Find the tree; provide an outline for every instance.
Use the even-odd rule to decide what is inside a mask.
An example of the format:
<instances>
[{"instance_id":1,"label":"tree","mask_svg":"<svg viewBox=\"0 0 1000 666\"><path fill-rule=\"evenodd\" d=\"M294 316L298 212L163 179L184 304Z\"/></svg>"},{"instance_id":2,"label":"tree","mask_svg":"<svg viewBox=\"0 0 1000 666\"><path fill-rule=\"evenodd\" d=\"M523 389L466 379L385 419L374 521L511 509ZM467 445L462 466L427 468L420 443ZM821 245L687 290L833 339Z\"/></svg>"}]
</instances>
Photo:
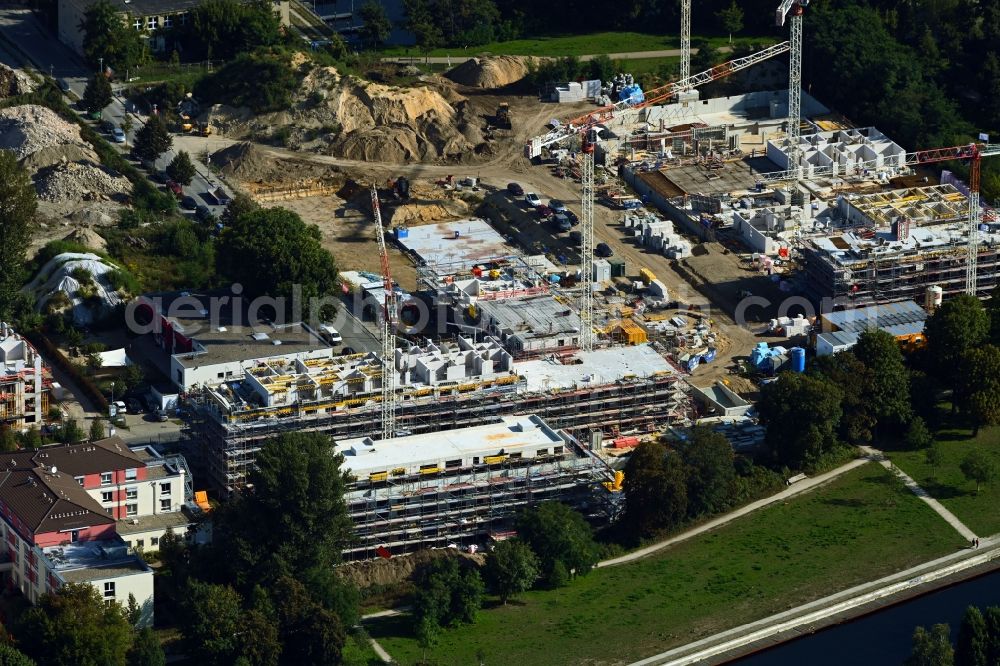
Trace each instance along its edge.
<instances>
[{"instance_id":1,"label":"tree","mask_svg":"<svg viewBox=\"0 0 1000 666\"><path fill-rule=\"evenodd\" d=\"M943 461L943 453L940 446L936 443L932 443L925 453L925 461L931 466L936 468L940 466Z\"/></svg>"},{"instance_id":2,"label":"tree","mask_svg":"<svg viewBox=\"0 0 1000 666\"><path fill-rule=\"evenodd\" d=\"M270 2L257 0L252 2L242 3L235 0L208 0L193 7L186 27L181 34L181 40L185 53L198 58L217 58L229 61L241 54L251 52L259 48L278 44L281 40L281 24Z\"/></svg>"},{"instance_id":3,"label":"tree","mask_svg":"<svg viewBox=\"0 0 1000 666\"><path fill-rule=\"evenodd\" d=\"M34 661L11 645L6 643L0 643L0 666L37 666Z\"/></svg>"},{"instance_id":4,"label":"tree","mask_svg":"<svg viewBox=\"0 0 1000 666\"><path fill-rule=\"evenodd\" d=\"M128 138L134 126L134 122L132 117L130 113L126 112L122 118L121 124L121 128L125 136L125 146L128 147Z\"/></svg>"},{"instance_id":5,"label":"tree","mask_svg":"<svg viewBox=\"0 0 1000 666\"><path fill-rule=\"evenodd\" d=\"M160 115L152 115L137 133L134 141L133 152L140 160L152 162L158 159L160 155L169 150L172 145L172 139Z\"/></svg>"},{"instance_id":6,"label":"tree","mask_svg":"<svg viewBox=\"0 0 1000 666\"><path fill-rule=\"evenodd\" d=\"M341 655L346 639L345 629L339 617L317 603L303 584L288 575L277 580L271 591L271 597L279 627L281 654L280 663L292 666L299 664L336 664L341 662Z\"/></svg>"},{"instance_id":7,"label":"tree","mask_svg":"<svg viewBox=\"0 0 1000 666\"><path fill-rule=\"evenodd\" d=\"M909 388L909 375L898 343L892 334L876 328L868 328L859 335L858 342L852 350L854 354L871 372L871 380L868 393L864 397L867 403L873 406L873 412L876 420L877 428L885 425L898 426L906 422L911 416Z\"/></svg>"},{"instance_id":8,"label":"tree","mask_svg":"<svg viewBox=\"0 0 1000 666\"><path fill-rule=\"evenodd\" d=\"M986 608L983 614L986 627L987 642L986 647L986 663L992 666L1000 662L1000 607L996 606L991 606Z\"/></svg>"},{"instance_id":9,"label":"tree","mask_svg":"<svg viewBox=\"0 0 1000 666\"><path fill-rule=\"evenodd\" d=\"M18 298L18 293L24 281L24 255L30 243L37 204L36 192L28 173L18 161L16 155L8 150L0 150L0 240L0 264L6 268L0 273L0 320L12 321Z\"/></svg>"},{"instance_id":10,"label":"tree","mask_svg":"<svg viewBox=\"0 0 1000 666\"><path fill-rule=\"evenodd\" d=\"M718 64L723 60L722 54L705 39L692 39L692 49L698 49L692 54L691 61L691 67L692 73L708 70Z\"/></svg>"},{"instance_id":11,"label":"tree","mask_svg":"<svg viewBox=\"0 0 1000 666\"><path fill-rule=\"evenodd\" d=\"M911 655L905 662L906 666L951 666L953 662L953 649L950 642L950 630L948 624L936 624L929 631L922 627L917 627L913 635L913 643Z\"/></svg>"},{"instance_id":12,"label":"tree","mask_svg":"<svg viewBox=\"0 0 1000 666\"><path fill-rule=\"evenodd\" d=\"M767 428L765 441L779 463L795 469L814 463L824 454L832 450L838 443L836 434L842 413L841 403L843 395L839 388L821 377L786 372L781 374L778 380L764 386L758 408Z\"/></svg>"},{"instance_id":13,"label":"tree","mask_svg":"<svg viewBox=\"0 0 1000 666\"><path fill-rule=\"evenodd\" d=\"M598 54L587 63L590 78L600 80L603 82L608 82L613 78L617 70L619 69L609 56L605 54Z\"/></svg>"},{"instance_id":14,"label":"tree","mask_svg":"<svg viewBox=\"0 0 1000 666\"><path fill-rule=\"evenodd\" d=\"M978 347L986 341L989 334L990 319L979 300L973 296L961 294L944 302L926 321L924 331L927 338L928 357L932 364L934 373L945 386L959 393L963 370L962 360L968 350Z\"/></svg>"},{"instance_id":15,"label":"tree","mask_svg":"<svg viewBox=\"0 0 1000 666\"><path fill-rule=\"evenodd\" d=\"M443 36L438 19L433 12L428 0L403 0L403 4L405 19L402 23L403 27L414 35L416 45L422 53L426 54L443 43Z\"/></svg>"},{"instance_id":16,"label":"tree","mask_svg":"<svg viewBox=\"0 0 1000 666\"><path fill-rule=\"evenodd\" d=\"M960 470L967 480L976 482L976 493L978 493L982 484L989 482L994 476L995 471L991 461L979 450L972 450L965 456L960 465Z\"/></svg>"},{"instance_id":17,"label":"tree","mask_svg":"<svg viewBox=\"0 0 1000 666\"><path fill-rule=\"evenodd\" d=\"M0 430L0 452L6 453L16 451L19 447L18 439L16 434L11 427L2 427Z\"/></svg>"},{"instance_id":18,"label":"tree","mask_svg":"<svg viewBox=\"0 0 1000 666\"><path fill-rule=\"evenodd\" d=\"M483 581L476 567L460 562L458 557L441 557L433 560L422 567L416 573L412 611L417 627L426 621L438 627L446 627L475 622L477 612L481 608L484 591Z\"/></svg>"},{"instance_id":19,"label":"tree","mask_svg":"<svg viewBox=\"0 0 1000 666\"><path fill-rule=\"evenodd\" d=\"M91 423L89 433L89 441L95 441L107 438L106 424L101 418L95 418Z\"/></svg>"},{"instance_id":20,"label":"tree","mask_svg":"<svg viewBox=\"0 0 1000 666\"><path fill-rule=\"evenodd\" d=\"M926 425L923 418L916 416L908 424L904 437L904 444L907 449L912 450L916 450L925 449L933 444L933 437Z\"/></svg>"},{"instance_id":21,"label":"tree","mask_svg":"<svg viewBox=\"0 0 1000 666\"><path fill-rule=\"evenodd\" d=\"M171 179L180 184L186 186L190 185L196 173L196 171L188 153L186 151L180 150L166 168L166 173Z\"/></svg>"},{"instance_id":22,"label":"tree","mask_svg":"<svg viewBox=\"0 0 1000 666\"><path fill-rule=\"evenodd\" d=\"M333 289L337 272L332 254L321 246L319 229L314 225L306 225L298 214L283 208L257 209L235 219L233 224L224 228L219 238L217 260L219 273L228 279L242 284L247 294L253 296L266 295L286 298L286 305L290 307L289 299L293 294L293 287L299 287L303 301L325 295Z\"/></svg>"},{"instance_id":23,"label":"tree","mask_svg":"<svg viewBox=\"0 0 1000 666\"><path fill-rule=\"evenodd\" d=\"M718 11L716 15L725 32L729 33L729 40L732 44L732 37L733 33L740 32L743 28L744 13L738 4L733 0L729 6Z\"/></svg>"},{"instance_id":24,"label":"tree","mask_svg":"<svg viewBox=\"0 0 1000 666\"><path fill-rule=\"evenodd\" d=\"M839 423L838 434L840 438L852 444L862 445L871 443L876 422L873 405L870 397L873 391L873 370L860 361L853 351L849 350L835 354L817 357L810 366L809 373L820 375L842 391L841 405L842 417Z\"/></svg>"},{"instance_id":25,"label":"tree","mask_svg":"<svg viewBox=\"0 0 1000 666\"><path fill-rule=\"evenodd\" d=\"M508 539L498 544L487 557L484 570L484 578L491 588L500 598L504 606L512 598L532 587L540 572L538 559L528 545L518 539Z\"/></svg>"},{"instance_id":26,"label":"tree","mask_svg":"<svg viewBox=\"0 0 1000 666\"><path fill-rule=\"evenodd\" d=\"M973 421L973 436L977 436L980 428L985 425L1000 425L1000 348L988 344L968 349L961 360L962 372L958 392L955 397L962 410Z\"/></svg>"},{"instance_id":27,"label":"tree","mask_svg":"<svg viewBox=\"0 0 1000 666\"><path fill-rule=\"evenodd\" d=\"M648 442L639 445L631 454L624 470L623 490L626 502L623 520L632 536L639 538L652 535L657 530L675 528L688 513L688 497L686 471L680 457L667 451L666 447L658 442Z\"/></svg>"},{"instance_id":28,"label":"tree","mask_svg":"<svg viewBox=\"0 0 1000 666\"><path fill-rule=\"evenodd\" d=\"M550 584L554 584L553 573L558 562L570 575L583 575L590 571L597 562L599 554L590 528L583 516L566 505L559 502L544 502L521 511L515 523L519 534L541 561L543 578Z\"/></svg>"},{"instance_id":29,"label":"tree","mask_svg":"<svg viewBox=\"0 0 1000 666\"><path fill-rule=\"evenodd\" d=\"M84 439L86 435L75 419L70 418L65 421L60 429L59 434L60 441L64 443L71 443L78 442Z\"/></svg>"},{"instance_id":30,"label":"tree","mask_svg":"<svg viewBox=\"0 0 1000 666\"><path fill-rule=\"evenodd\" d=\"M392 26L385 9L382 4L373 0L367 0L360 8L359 15L363 23L359 31L363 43L373 49L378 49L388 40Z\"/></svg>"},{"instance_id":31,"label":"tree","mask_svg":"<svg viewBox=\"0 0 1000 666\"><path fill-rule=\"evenodd\" d=\"M287 109L292 103L292 95L298 86L300 78L292 67L288 56L274 53L240 53L213 74L202 78L195 86L195 93L200 99L212 103L223 103L238 107L245 106L257 113L263 113Z\"/></svg>"},{"instance_id":32,"label":"tree","mask_svg":"<svg viewBox=\"0 0 1000 666\"><path fill-rule=\"evenodd\" d=\"M731 443L725 436L706 427L693 428L690 438L675 445L686 467L688 509L687 513L691 517L721 512L730 507L735 493L735 478L734 455Z\"/></svg>"},{"instance_id":33,"label":"tree","mask_svg":"<svg viewBox=\"0 0 1000 666\"><path fill-rule=\"evenodd\" d=\"M249 479L254 489L220 508L215 524L214 546L224 567L228 569L226 580L233 581L237 588L246 591L256 584L266 585L285 573L301 578L313 571L331 571L350 535L351 525L344 502L345 474L341 469L342 456L336 455L330 437L318 432L297 432L282 435L265 441Z\"/></svg>"},{"instance_id":34,"label":"tree","mask_svg":"<svg viewBox=\"0 0 1000 666\"><path fill-rule=\"evenodd\" d=\"M145 49L141 33L127 24L119 9L107 0L99 0L88 8L79 27L84 34L82 42L83 53L89 65L94 68L101 66L117 71L123 71L137 67L145 59Z\"/></svg>"},{"instance_id":35,"label":"tree","mask_svg":"<svg viewBox=\"0 0 1000 666\"><path fill-rule=\"evenodd\" d=\"M38 604L24 612L15 631L24 652L37 661L48 666L125 666L126 654L132 642L132 628L126 619L121 605L116 603L106 604L95 587L87 583L79 584L70 583L59 588L56 592L42 596Z\"/></svg>"},{"instance_id":36,"label":"tree","mask_svg":"<svg viewBox=\"0 0 1000 666\"><path fill-rule=\"evenodd\" d=\"M132 647L127 656L127 666L165 666L166 661L164 652L159 640L151 627L141 627L135 634Z\"/></svg>"},{"instance_id":37,"label":"tree","mask_svg":"<svg viewBox=\"0 0 1000 666\"><path fill-rule=\"evenodd\" d=\"M107 76L103 73L96 73L88 83L85 89L82 100L85 110L93 115L101 112L113 101L113 95L111 86Z\"/></svg>"},{"instance_id":38,"label":"tree","mask_svg":"<svg viewBox=\"0 0 1000 666\"><path fill-rule=\"evenodd\" d=\"M242 612L240 595L229 586L208 584L190 578L181 601L181 612L177 614L178 625L183 635L183 643L186 654L195 662L209 666L230 666L241 652Z\"/></svg>"},{"instance_id":39,"label":"tree","mask_svg":"<svg viewBox=\"0 0 1000 666\"><path fill-rule=\"evenodd\" d=\"M220 220L226 227L234 225L240 218L260 209L260 205L248 195L242 192L236 192L224 211L223 212Z\"/></svg>"},{"instance_id":40,"label":"tree","mask_svg":"<svg viewBox=\"0 0 1000 666\"><path fill-rule=\"evenodd\" d=\"M988 666L987 655L988 634L986 624L982 614L976 606L969 606L964 613L958 632L954 656L954 666Z\"/></svg>"}]
</instances>

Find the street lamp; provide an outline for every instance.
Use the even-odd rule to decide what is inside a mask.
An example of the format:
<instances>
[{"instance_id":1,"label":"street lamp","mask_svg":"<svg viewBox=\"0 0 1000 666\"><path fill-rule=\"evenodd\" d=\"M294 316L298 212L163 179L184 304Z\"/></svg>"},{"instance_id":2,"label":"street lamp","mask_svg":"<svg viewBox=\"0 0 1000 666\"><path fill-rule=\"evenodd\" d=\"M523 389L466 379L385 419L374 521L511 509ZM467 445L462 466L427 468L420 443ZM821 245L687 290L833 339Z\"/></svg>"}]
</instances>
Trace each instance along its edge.
<instances>
[{"instance_id":1,"label":"street lamp","mask_svg":"<svg viewBox=\"0 0 1000 666\"><path fill-rule=\"evenodd\" d=\"M103 73L103 57L99 57L99 68L98 73Z\"/></svg>"}]
</instances>

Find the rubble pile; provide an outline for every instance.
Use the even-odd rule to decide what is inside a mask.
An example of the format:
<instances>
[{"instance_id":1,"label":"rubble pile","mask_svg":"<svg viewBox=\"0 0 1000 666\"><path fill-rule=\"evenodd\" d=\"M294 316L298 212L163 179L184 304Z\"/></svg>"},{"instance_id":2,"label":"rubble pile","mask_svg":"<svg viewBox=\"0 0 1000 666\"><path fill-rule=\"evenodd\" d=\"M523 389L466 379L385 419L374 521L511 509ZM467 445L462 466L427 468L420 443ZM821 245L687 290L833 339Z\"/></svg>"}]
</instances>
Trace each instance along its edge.
<instances>
[{"instance_id":1,"label":"rubble pile","mask_svg":"<svg viewBox=\"0 0 1000 666\"><path fill-rule=\"evenodd\" d=\"M459 84L467 86L488 89L500 88L521 81L528 73L530 64L533 60L537 62L535 58L520 56L491 56L480 58L472 58L460 64L447 72L445 76Z\"/></svg>"},{"instance_id":2,"label":"rubble pile","mask_svg":"<svg viewBox=\"0 0 1000 666\"><path fill-rule=\"evenodd\" d=\"M91 164L83 164L71 162L53 168L39 175L36 181L36 189L40 200L52 202L87 201L101 200L118 197L129 194L132 188L131 182L123 176L110 174L102 168Z\"/></svg>"},{"instance_id":3,"label":"rubble pile","mask_svg":"<svg viewBox=\"0 0 1000 666\"><path fill-rule=\"evenodd\" d=\"M38 83L24 72L24 70L11 68L4 64L0 64L0 98L4 98L27 94L34 91L38 87Z\"/></svg>"}]
</instances>

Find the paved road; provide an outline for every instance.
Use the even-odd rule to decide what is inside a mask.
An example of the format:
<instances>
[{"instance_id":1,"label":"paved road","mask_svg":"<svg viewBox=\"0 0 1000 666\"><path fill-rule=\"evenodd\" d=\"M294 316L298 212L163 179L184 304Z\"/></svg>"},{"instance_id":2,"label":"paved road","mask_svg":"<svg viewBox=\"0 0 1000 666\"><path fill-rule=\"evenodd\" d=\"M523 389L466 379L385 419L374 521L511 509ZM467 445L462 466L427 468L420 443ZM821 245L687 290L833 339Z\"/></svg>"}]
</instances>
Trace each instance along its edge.
<instances>
[{"instance_id":1,"label":"paved road","mask_svg":"<svg viewBox=\"0 0 1000 666\"><path fill-rule=\"evenodd\" d=\"M895 465L879 450L869 447L860 447L884 467L897 475L912 492L938 514L966 539L970 542L977 538L976 534L971 530L937 500L933 498L912 478Z\"/></svg>"},{"instance_id":2,"label":"paved road","mask_svg":"<svg viewBox=\"0 0 1000 666\"><path fill-rule=\"evenodd\" d=\"M33 65L41 74L50 74L56 78L65 80L74 96L81 98L92 72L79 56L61 42L39 22L29 10L16 8L2 8L0 12L0 35L15 44L16 49L3 44L0 50L0 61L12 66ZM227 187L210 173L209 169L192 154L192 159L198 172L190 186L185 187L185 194L190 194L200 203L205 203L218 216L225 207L215 205L203 197L204 193L221 186L228 195L233 196ZM120 126L126 112L124 100L116 95L111 105L104 110L104 118ZM130 146L135 134L149 116L133 113L133 129L129 141ZM162 156L154 166L161 171L176 156L175 150L171 149Z\"/></svg>"},{"instance_id":3,"label":"paved road","mask_svg":"<svg viewBox=\"0 0 1000 666\"><path fill-rule=\"evenodd\" d=\"M766 506L786 500L791 497L813 489L873 460L872 456L857 459L823 474L797 482L785 490L742 507L696 527L662 541L619 557L599 562L596 567L614 566L631 562L718 527Z\"/></svg>"},{"instance_id":4,"label":"paved road","mask_svg":"<svg viewBox=\"0 0 1000 666\"><path fill-rule=\"evenodd\" d=\"M600 54L589 54L578 56L579 61L588 61L600 55L606 55L613 60L645 59L669 57L681 57L681 49L666 49L664 50L640 51ZM479 57L486 54L475 53L469 54L460 53L454 56L434 57L406 56L386 57L381 60L388 62L422 63L456 65L474 57ZM731 51L731 47L721 47L717 50L722 53L727 53ZM691 48L691 54L698 54L698 48Z\"/></svg>"}]
</instances>

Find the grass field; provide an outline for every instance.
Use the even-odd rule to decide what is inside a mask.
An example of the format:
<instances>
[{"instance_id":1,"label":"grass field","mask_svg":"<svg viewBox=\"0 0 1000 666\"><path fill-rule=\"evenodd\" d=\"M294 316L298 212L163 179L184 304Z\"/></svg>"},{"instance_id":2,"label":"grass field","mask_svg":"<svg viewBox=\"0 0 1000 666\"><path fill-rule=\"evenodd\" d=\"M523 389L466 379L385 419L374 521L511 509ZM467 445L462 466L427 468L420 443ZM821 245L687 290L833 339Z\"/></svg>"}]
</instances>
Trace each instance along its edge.
<instances>
[{"instance_id":1,"label":"grass field","mask_svg":"<svg viewBox=\"0 0 1000 666\"><path fill-rule=\"evenodd\" d=\"M344 647L342 658L342 662L343 666L379 666L383 663L377 655L365 636L356 632L351 632Z\"/></svg>"},{"instance_id":2,"label":"grass field","mask_svg":"<svg viewBox=\"0 0 1000 666\"><path fill-rule=\"evenodd\" d=\"M563 56L667 50L680 48L679 37L674 35L650 34L631 32L602 32L583 35L553 36L497 42L467 49L455 48L441 48L430 51L429 55L458 57L484 54L503 55L525 55L559 57ZM414 56L423 54L413 47L390 47L383 52L388 57L407 55ZM735 36L732 44L752 43L771 44L777 41L773 36L761 37L749 37ZM705 38L715 47L729 46L729 40L727 36Z\"/></svg>"},{"instance_id":3,"label":"grass field","mask_svg":"<svg viewBox=\"0 0 1000 666\"><path fill-rule=\"evenodd\" d=\"M979 450L992 461L995 469L1000 473L1000 428L987 428L981 430L978 437L971 440L968 429L944 430L938 433L938 446L942 454L940 466L935 467L927 463L925 451L888 452L892 461L911 476L925 489L979 536L992 536L1000 532L1000 477L981 487L977 496L975 483L966 480L959 467L964 457L973 449Z\"/></svg>"},{"instance_id":4,"label":"grass field","mask_svg":"<svg viewBox=\"0 0 1000 666\"><path fill-rule=\"evenodd\" d=\"M518 603L482 611L476 624L444 632L438 645L428 650L428 660L443 666L466 666L481 652L487 665L516 664L520 666L619 662L641 658L771 614L945 554L966 545L948 525L879 466L866 464L820 490L744 517L730 525L631 564L595 571L565 589L529 593ZM371 623L367 629L400 664L407 666L421 659L422 651L412 637L408 615Z\"/></svg>"}]
</instances>

